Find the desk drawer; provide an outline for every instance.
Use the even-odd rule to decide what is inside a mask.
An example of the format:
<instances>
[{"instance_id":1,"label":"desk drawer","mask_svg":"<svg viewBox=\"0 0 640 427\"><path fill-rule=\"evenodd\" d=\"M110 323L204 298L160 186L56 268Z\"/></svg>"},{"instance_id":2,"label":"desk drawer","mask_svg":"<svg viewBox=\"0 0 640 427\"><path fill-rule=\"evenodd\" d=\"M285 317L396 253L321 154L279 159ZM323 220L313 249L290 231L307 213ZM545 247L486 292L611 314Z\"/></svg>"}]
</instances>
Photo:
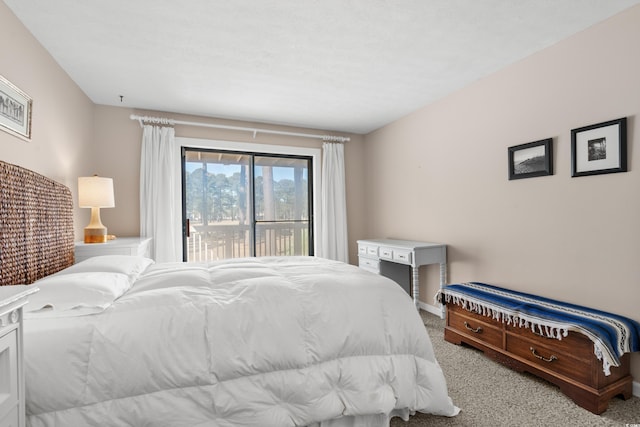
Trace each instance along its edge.
<instances>
[{"instance_id":1,"label":"desk drawer","mask_svg":"<svg viewBox=\"0 0 640 427\"><path fill-rule=\"evenodd\" d=\"M379 274L380 270L379 266L379 262L377 259L373 259L369 258L359 257L359 267L372 272Z\"/></svg>"},{"instance_id":2,"label":"desk drawer","mask_svg":"<svg viewBox=\"0 0 640 427\"><path fill-rule=\"evenodd\" d=\"M374 245L366 245L358 244L358 256L365 256L378 258L378 247Z\"/></svg>"},{"instance_id":3,"label":"desk drawer","mask_svg":"<svg viewBox=\"0 0 640 427\"><path fill-rule=\"evenodd\" d=\"M359 244L358 247L358 254L360 255L372 257L378 257L378 246L372 245L363 244Z\"/></svg>"},{"instance_id":4,"label":"desk drawer","mask_svg":"<svg viewBox=\"0 0 640 427\"><path fill-rule=\"evenodd\" d=\"M384 247L380 247L379 250L379 255L381 258L385 258L390 260L394 259L393 258L394 251L390 248Z\"/></svg>"},{"instance_id":5,"label":"desk drawer","mask_svg":"<svg viewBox=\"0 0 640 427\"><path fill-rule=\"evenodd\" d=\"M412 251L394 250L393 253L393 260L397 262L407 264L411 264L412 262Z\"/></svg>"}]
</instances>

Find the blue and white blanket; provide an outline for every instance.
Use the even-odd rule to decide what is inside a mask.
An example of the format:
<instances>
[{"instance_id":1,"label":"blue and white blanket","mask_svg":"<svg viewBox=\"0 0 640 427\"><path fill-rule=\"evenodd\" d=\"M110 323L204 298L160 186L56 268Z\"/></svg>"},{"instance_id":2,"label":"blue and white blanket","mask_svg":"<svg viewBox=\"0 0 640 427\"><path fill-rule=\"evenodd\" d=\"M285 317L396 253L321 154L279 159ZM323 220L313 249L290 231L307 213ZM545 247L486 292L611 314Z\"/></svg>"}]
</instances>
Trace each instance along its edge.
<instances>
[{"instance_id":1,"label":"blue and white blanket","mask_svg":"<svg viewBox=\"0 0 640 427\"><path fill-rule=\"evenodd\" d=\"M622 316L559 301L476 282L447 285L436 294L435 298L438 303L453 303L473 312L516 326L530 328L535 332L551 338L561 339L571 331L578 332L587 336L594 344L594 352L598 359L602 360L604 375L610 375L610 366L620 367L620 358L624 353L640 351L640 323Z\"/></svg>"}]
</instances>

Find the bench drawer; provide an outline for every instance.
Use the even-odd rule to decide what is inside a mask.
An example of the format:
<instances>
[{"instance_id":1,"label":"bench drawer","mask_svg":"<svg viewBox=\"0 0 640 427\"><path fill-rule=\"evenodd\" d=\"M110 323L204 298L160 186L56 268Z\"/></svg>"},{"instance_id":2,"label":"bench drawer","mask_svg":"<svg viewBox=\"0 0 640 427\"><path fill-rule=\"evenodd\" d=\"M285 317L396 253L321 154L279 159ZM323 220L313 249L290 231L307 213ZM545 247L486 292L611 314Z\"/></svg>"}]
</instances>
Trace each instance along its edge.
<instances>
[{"instance_id":1,"label":"bench drawer","mask_svg":"<svg viewBox=\"0 0 640 427\"><path fill-rule=\"evenodd\" d=\"M503 329L503 324L502 322L491 317L482 315L465 309L457 305L453 304L448 304L447 309L449 313L456 313L463 316L474 319L483 323L491 325L499 329Z\"/></svg>"},{"instance_id":2,"label":"bench drawer","mask_svg":"<svg viewBox=\"0 0 640 427\"><path fill-rule=\"evenodd\" d=\"M566 337L563 336L561 340L546 337L533 332L530 328L523 328L507 325L506 328L507 332L511 333L530 340L542 346L552 348L560 352L570 354L574 357L584 361L591 361L594 355L594 345L592 341L583 335L570 331Z\"/></svg>"},{"instance_id":3,"label":"bench drawer","mask_svg":"<svg viewBox=\"0 0 640 427\"><path fill-rule=\"evenodd\" d=\"M458 312L452 311L447 312L447 322L448 326L454 329L461 334L465 335L497 347L502 347L502 329L491 324L471 317L466 316Z\"/></svg>"},{"instance_id":4,"label":"bench drawer","mask_svg":"<svg viewBox=\"0 0 640 427\"><path fill-rule=\"evenodd\" d=\"M552 346L544 346L539 342L527 340L514 335L508 334L507 337L506 350L513 354L524 358L536 366L547 369L564 376L580 381L581 383L588 384L591 382L591 363L575 358L566 353L561 352Z\"/></svg>"}]
</instances>

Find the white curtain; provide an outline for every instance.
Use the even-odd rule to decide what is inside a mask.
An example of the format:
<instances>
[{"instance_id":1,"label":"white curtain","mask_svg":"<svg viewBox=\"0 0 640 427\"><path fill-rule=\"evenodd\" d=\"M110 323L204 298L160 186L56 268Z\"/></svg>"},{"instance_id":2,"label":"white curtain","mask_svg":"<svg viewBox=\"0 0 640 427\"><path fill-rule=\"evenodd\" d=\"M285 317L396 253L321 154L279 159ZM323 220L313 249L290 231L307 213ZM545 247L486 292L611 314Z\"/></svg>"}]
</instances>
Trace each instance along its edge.
<instances>
[{"instance_id":1,"label":"white curtain","mask_svg":"<svg viewBox=\"0 0 640 427\"><path fill-rule=\"evenodd\" d=\"M142 237L153 237L152 246L152 255L156 262L167 262L182 261L181 224L181 205L179 184L180 180L180 150L175 141L175 130L171 127L165 127L145 125L143 129L140 176L140 230Z\"/></svg>"},{"instance_id":2,"label":"white curtain","mask_svg":"<svg viewBox=\"0 0 640 427\"><path fill-rule=\"evenodd\" d=\"M323 147L322 174L321 222L320 257L346 262L349 260L348 247L345 178L344 155L344 147L342 143L332 143L324 142Z\"/></svg>"}]
</instances>

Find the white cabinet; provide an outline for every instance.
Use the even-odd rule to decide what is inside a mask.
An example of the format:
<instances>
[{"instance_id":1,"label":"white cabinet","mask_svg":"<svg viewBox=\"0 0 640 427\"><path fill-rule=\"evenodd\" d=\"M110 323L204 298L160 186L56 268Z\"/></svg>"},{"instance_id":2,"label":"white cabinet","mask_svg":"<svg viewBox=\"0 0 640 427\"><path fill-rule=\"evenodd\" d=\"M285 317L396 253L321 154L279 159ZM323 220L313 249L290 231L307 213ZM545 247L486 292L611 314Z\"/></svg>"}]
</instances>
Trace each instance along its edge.
<instances>
[{"instance_id":1,"label":"white cabinet","mask_svg":"<svg viewBox=\"0 0 640 427\"><path fill-rule=\"evenodd\" d=\"M415 304L419 307L419 266L433 264L440 264L440 287L444 286L446 279L446 245L442 244L391 239L371 239L369 240L358 240L358 253L359 267L377 274L386 276L394 280L412 296ZM444 310L440 314L444 319Z\"/></svg>"},{"instance_id":2,"label":"white cabinet","mask_svg":"<svg viewBox=\"0 0 640 427\"><path fill-rule=\"evenodd\" d=\"M18 425L19 415L18 416L19 403L18 370L17 350L18 346L17 330L13 329L8 332L3 334L0 339L0 414L6 414L6 418L2 418L1 426Z\"/></svg>"},{"instance_id":3,"label":"white cabinet","mask_svg":"<svg viewBox=\"0 0 640 427\"><path fill-rule=\"evenodd\" d=\"M77 263L92 257L104 255L126 255L150 257L151 245L152 238L142 237L123 237L110 240L105 243L93 243L89 244L82 242L75 242L75 262Z\"/></svg>"},{"instance_id":4,"label":"white cabinet","mask_svg":"<svg viewBox=\"0 0 640 427\"><path fill-rule=\"evenodd\" d=\"M0 287L0 427L23 427L25 423L25 403L24 380L22 351L23 347L22 340L22 306L26 304L28 295L37 292L38 288L34 286L17 285Z\"/></svg>"}]
</instances>

